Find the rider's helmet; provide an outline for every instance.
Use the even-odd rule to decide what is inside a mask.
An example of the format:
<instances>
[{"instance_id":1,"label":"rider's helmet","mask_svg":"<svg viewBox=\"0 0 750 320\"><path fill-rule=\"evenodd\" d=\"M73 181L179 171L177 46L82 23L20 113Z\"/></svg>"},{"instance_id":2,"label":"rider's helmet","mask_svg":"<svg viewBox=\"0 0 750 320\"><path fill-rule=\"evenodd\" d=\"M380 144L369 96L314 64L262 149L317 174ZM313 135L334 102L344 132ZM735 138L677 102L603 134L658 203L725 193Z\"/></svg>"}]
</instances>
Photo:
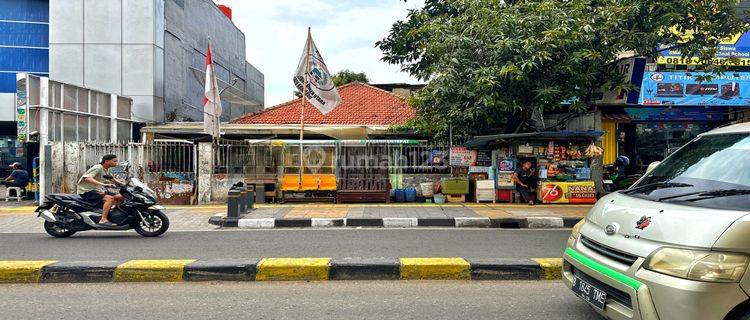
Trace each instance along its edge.
<instances>
[{"instance_id":1,"label":"rider's helmet","mask_svg":"<svg viewBox=\"0 0 750 320\"><path fill-rule=\"evenodd\" d=\"M628 166L630 161L628 157L623 155L617 157L616 162L620 165L624 166Z\"/></svg>"}]
</instances>

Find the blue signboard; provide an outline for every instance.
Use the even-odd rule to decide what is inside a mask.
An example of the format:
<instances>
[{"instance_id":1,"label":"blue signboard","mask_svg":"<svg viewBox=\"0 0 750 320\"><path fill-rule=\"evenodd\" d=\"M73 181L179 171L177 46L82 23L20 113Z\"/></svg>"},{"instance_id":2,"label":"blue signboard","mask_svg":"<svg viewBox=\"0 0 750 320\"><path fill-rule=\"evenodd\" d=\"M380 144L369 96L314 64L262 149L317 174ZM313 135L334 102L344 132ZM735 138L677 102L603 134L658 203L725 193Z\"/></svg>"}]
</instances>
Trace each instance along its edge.
<instances>
[{"instance_id":1,"label":"blue signboard","mask_svg":"<svg viewBox=\"0 0 750 320\"><path fill-rule=\"evenodd\" d=\"M695 107L669 108L658 107L656 108L643 107L641 108L625 108L625 110L630 117L635 121L722 121L726 120L726 112L720 109L714 108Z\"/></svg>"},{"instance_id":2,"label":"blue signboard","mask_svg":"<svg viewBox=\"0 0 750 320\"><path fill-rule=\"evenodd\" d=\"M705 73L695 72L645 72L640 94L639 105L667 105L690 106L750 106L750 72L733 73L727 72L720 76L714 75L712 81L698 81L696 77L710 75Z\"/></svg>"}]
</instances>

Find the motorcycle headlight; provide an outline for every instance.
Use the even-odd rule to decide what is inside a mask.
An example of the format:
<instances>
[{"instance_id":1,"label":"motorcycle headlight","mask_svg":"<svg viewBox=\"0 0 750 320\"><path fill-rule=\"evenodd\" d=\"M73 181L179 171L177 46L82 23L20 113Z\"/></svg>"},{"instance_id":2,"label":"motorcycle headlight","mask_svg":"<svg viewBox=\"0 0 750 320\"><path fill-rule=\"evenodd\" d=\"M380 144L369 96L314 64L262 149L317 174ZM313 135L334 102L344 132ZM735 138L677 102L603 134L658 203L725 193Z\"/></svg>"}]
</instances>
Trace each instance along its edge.
<instances>
[{"instance_id":1,"label":"motorcycle headlight","mask_svg":"<svg viewBox=\"0 0 750 320\"><path fill-rule=\"evenodd\" d=\"M661 248L652 254L646 262L645 268L649 270L677 277L691 280L713 282L738 282L744 274L748 264L748 257L741 254L671 248Z\"/></svg>"}]
</instances>

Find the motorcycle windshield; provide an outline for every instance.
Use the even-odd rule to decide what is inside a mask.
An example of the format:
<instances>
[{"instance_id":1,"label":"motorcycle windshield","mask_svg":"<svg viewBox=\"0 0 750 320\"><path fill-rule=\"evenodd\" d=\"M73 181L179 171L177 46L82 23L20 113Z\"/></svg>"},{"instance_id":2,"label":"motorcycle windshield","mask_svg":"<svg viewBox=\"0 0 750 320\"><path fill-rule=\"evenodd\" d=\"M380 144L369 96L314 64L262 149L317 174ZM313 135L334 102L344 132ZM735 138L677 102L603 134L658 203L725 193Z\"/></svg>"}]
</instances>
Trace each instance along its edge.
<instances>
[{"instance_id":1,"label":"motorcycle windshield","mask_svg":"<svg viewBox=\"0 0 750 320\"><path fill-rule=\"evenodd\" d=\"M144 183L139 180L136 178L131 178L131 185L134 187L140 187L143 191L143 193L154 199L157 199L156 193Z\"/></svg>"}]
</instances>

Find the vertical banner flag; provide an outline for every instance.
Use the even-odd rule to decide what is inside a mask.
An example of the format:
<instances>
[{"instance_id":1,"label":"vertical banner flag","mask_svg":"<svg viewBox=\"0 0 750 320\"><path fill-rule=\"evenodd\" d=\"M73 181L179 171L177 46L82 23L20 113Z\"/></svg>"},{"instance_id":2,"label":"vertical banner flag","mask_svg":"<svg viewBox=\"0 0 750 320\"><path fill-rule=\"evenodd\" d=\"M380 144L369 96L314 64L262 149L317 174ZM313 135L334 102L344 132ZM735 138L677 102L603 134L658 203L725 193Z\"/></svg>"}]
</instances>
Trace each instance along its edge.
<instances>
[{"instance_id":1,"label":"vertical banner flag","mask_svg":"<svg viewBox=\"0 0 750 320\"><path fill-rule=\"evenodd\" d=\"M294 77L294 83L297 89L301 92L305 92L307 100L312 104L323 114L328 113L341 103L341 99L332 79L331 75L320 53L314 43L311 36L309 35ZM307 80L307 89L303 90L305 84L305 80ZM305 77L306 70L308 70L307 79Z\"/></svg>"},{"instance_id":2,"label":"vertical banner flag","mask_svg":"<svg viewBox=\"0 0 750 320\"><path fill-rule=\"evenodd\" d=\"M204 122L204 128L205 132L215 138L220 138L220 122L219 118L222 112L222 110L217 81L214 69L212 55L211 44L209 40L205 64L206 64L205 79L205 84L203 100Z\"/></svg>"}]
</instances>

